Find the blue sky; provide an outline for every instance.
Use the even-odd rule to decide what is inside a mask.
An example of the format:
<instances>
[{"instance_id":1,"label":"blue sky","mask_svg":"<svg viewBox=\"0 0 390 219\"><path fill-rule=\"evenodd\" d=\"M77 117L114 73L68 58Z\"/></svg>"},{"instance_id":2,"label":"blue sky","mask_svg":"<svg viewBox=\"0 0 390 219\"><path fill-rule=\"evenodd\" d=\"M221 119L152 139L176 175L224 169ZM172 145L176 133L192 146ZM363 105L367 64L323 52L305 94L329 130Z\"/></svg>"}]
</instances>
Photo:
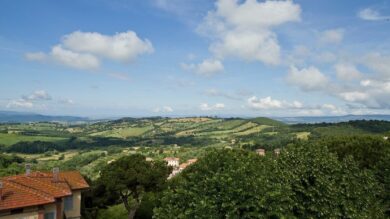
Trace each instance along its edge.
<instances>
[{"instance_id":1,"label":"blue sky","mask_svg":"<svg viewBox=\"0 0 390 219\"><path fill-rule=\"evenodd\" d=\"M0 106L0 110L28 111L49 114L81 115L94 117L113 116L179 116L202 115L273 116L300 116L389 113L390 99L390 1L356 0L352 1L306 0L297 1L212 0L99 0L39 1L5 0L0 2Z\"/></svg>"}]
</instances>

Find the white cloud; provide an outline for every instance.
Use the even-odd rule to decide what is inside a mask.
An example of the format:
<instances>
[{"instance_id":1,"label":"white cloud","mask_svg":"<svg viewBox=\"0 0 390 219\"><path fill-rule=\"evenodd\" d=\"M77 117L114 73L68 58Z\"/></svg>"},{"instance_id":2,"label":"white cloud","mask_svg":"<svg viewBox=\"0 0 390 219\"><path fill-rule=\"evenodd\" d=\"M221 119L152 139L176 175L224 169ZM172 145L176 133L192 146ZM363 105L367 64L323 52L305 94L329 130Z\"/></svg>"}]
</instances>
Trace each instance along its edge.
<instances>
[{"instance_id":1,"label":"white cloud","mask_svg":"<svg viewBox=\"0 0 390 219\"><path fill-rule=\"evenodd\" d=\"M5 106L8 108L32 108L38 105L40 106L44 106L41 104L38 104L40 103L44 101L48 101L52 99L51 97L46 91L42 90L38 90L28 95L23 95L21 98L12 100Z\"/></svg>"},{"instance_id":2,"label":"white cloud","mask_svg":"<svg viewBox=\"0 0 390 219\"><path fill-rule=\"evenodd\" d=\"M280 47L276 35L270 28L289 22L299 21L301 10L299 6L291 1L271 1L259 2L255 0L247 0L242 3L236 0L218 0L216 3L216 10L209 11L202 24L198 27L198 31L202 34L210 37L214 40L210 46L210 50L214 55L220 59L230 56L239 58L248 61L260 61L264 63L274 65L280 63Z\"/></svg>"},{"instance_id":3,"label":"white cloud","mask_svg":"<svg viewBox=\"0 0 390 219\"><path fill-rule=\"evenodd\" d=\"M357 79L362 77L362 73L356 68L356 66L350 63L339 63L334 66L334 69L335 67L337 77L342 80L352 80Z\"/></svg>"},{"instance_id":4,"label":"white cloud","mask_svg":"<svg viewBox=\"0 0 390 219\"><path fill-rule=\"evenodd\" d=\"M234 93L229 93L215 89L209 89L204 92L205 95L215 97L221 97L226 98L232 100L242 100L243 95L244 96L248 96L249 95L242 92L244 91L237 91L237 92L233 94Z\"/></svg>"},{"instance_id":5,"label":"white cloud","mask_svg":"<svg viewBox=\"0 0 390 219\"><path fill-rule=\"evenodd\" d=\"M25 58L30 61L45 61L47 59L47 55L45 53L41 52L37 52L33 53L27 53L25 54Z\"/></svg>"},{"instance_id":6,"label":"white cloud","mask_svg":"<svg viewBox=\"0 0 390 219\"><path fill-rule=\"evenodd\" d=\"M132 61L140 55L150 53L154 51L153 47L150 41L146 39L143 40L139 38L135 32L129 31L121 33L117 33L111 36L102 34L95 32L86 32L76 31L63 37L62 42L65 47L73 51L78 52L87 53L114 60L122 61L125 62Z\"/></svg>"},{"instance_id":7,"label":"white cloud","mask_svg":"<svg viewBox=\"0 0 390 219\"><path fill-rule=\"evenodd\" d=\"M390 109L390 80L381 80L369 79L365 79L360 82L361 87L357 87L355 91L350 92L350 94L344 97L349 101L363 104L367 107L372 108L377 108Z\"/></svg>"},{"instance_id":8,"label":"white cloud","mask_svg":"<svg viewBox=\"0 0 390 219\"><path fill-rule=\"evenodd\" d=\"M114 73L109 73L108 75L113 78L124 81L129 81L131 80L129 76L128 75L128 74L116 72L112 72Z\"/></svg>"},{"instance_id":9,"label":"white cloud","mask_svg":"<svg viewBox=\"0 0 390 219\"><path fill-rule=\"evenodd\" d=\"M29 100L23 99L23 98L21 99L13 100L8 103L6 107L9 108L33 108L34 106L33 102Z\"/></svg>"},{"instance_id":10,"label":"white cloud","mask_svg":"<svg viewBox=\"0 0 390 219\"><path fill-rule=\"evenodd\" d=\"M327 86L328 82L328 78L323 74L316 68L312 66L308 68L303 68L299 70L299 69L294 66L291 66L289 72L287 76L287 82L293 85L297 86L303 90L308 91L319 90L323 89Z\"/></svg>"},{"instance_id":11,"label":"white cloud","mask_svg":"<svg viewBox=\"0 0 390 219\"><path fill-rule=\"evenodd\" d=\"M277 100L275 100L270 97L269 96L261 99L259 99L255 96L248 98L248 105L253 109L279 109L283 107L283 105L281 101Z\"/></svg>"},{"instance_id":12,"label":"white cloud","mask_svg":"<svg viewBox=\"0 0 390 219\"><path fill-rule=\"evenodd\" d=\"M162 107L158 107L153 110L153 112L158 113L169 113L174 111L172 107L168 106L164 106Z\"/></svg>"},{"instance_id":13,"label":"white cloud","mask_svg":"<svg viewBox=\"0 0 390 219\"><path fill-rule=\"evenodd\" d=\"M5 106L8 108L24 108L28 109L33 108L46 108L46 107L45 103L49 103L53 99L52 98L47 91L43 90L37 90L27 95L22 95L20 98L9 101L9 103Z\"/></svg>"},{"instance_id":14,"label":"white cloud","mask_svg":"<svg viewBox=\"0 0 390 219\"><path fill-rule=\"evenodd\" d=\"M320 38L319 36L319 41L323 43L328 43L332 44L333 43L339 43L343 40L344 36L344 30L339 28L340 29L333 29L327 30L321 33Z\"/></svg>"},{"instance_id":15,"label":"white cloud","mask_svg":"<svg viewBox=\"0 0 390 219\"><path fill-rule=\"evenodd\" d=\"M69 105L73 105L74 103L75 102L71 99L66 98L59 100L60 103Z\"/></svg>"},{"instance_id":16,"label":"white cloud","mask_svg":"<svg viewBox=\"0 0 390 219\"><path fill-rule=\"evenodd\" d=\"M269 96L264 98L260 98L260 99L255 96L251 96L253 97L248 98L247 102L249 107L256 110L278 109L296 109L303 108L303 104L302 103L298 101L294 101L291 103L284 101L273 99Z\"/></svg>"},{"instance_id":17,"label":"white cloud","mask_svg":"<svg viewBox=\"0 0 390 219\"><path fill-rule=\"evenodd\" d=\"M390 19L390 16L384 16L382 15L377 11L373 9L369 8L366 8L358 12L358 17L364 20L372 21L385 20Z\"/></svg>"},{"instance_id":18,"label":"white cloud","mask_svg":"<svg viewBox=\"0 0 390 219\"><path fill-rule=\"evenodd\" d=\"M374 52L375 53L370 53L364 57L362 61L364 65L365 65L376 72L387 78L385 79L390 79L390 56L386 56L380 53Z\"/></svg>"},{"instance_id":19,"label":"white cloud","mask_svg":"<svg viewBox=\"0 0 390 219\"><path fill-rule=\"evenodd\" d=\"M366 101L369 97L369 95L363 92L357 91L350 91L352 92L348 92L340 93L340 96L345 100L351 102L357 102Z\"/></svg>"},{"instance_id":20,"label":"white cloud","mask_svg":"<svg viewBox=\"0 0 390 219\"><path fill-rule=\"evenodd\" d=\"M329 113L334 114L340 115L345 114L346 114L346 111L343 109L332 104L323 104L320 108L323 110L327 110Z\"/></svg>"},{"instance_id":21,"label":"white cloud","mask_svg":"<svg viewBox=\"0 0 390 219\"><path fill-rule=\"evenodd\" d=\"M313 116L330 115L343 115L347 114L347 111L344 109L335 105L326 103L328 104L317 105L315 106L307 106L295 109L295 110L296 115L309 116Z\"/></svg>"},{"instance_id":22,"label":"white cloud","mask_svg":"<svg viewBox=\"0 0 390 219\"><path fill-rule=\"evenodd\" d=\"M209 111L220 110L225 108L225 105L222 103L217 103L213 105L210 105L206 103L203 103L199 106L200 110L205 111Z\"/></svg>"},{"instance_id":23,"label":"white cloud","mask_svg":"<svg viewBox=\"0 0 390 219\"><path fill-rule=\"evenodd\" d=\"M31 94L27 96L23 96L23 99L34 101L43 100L50 100L52 99L50 95L44 90L39 90L35 91Z\"/></svg>"},{"instance_id":24,"label":"white cloud","mask_svg":"<svg viewBox=\"0 0 390 219\"><path fill-rule=\"evenodd\" d=\"M326 52L320 52L319 54L315 54L315 58L314 56L315 61L323 63L329 63L334 62L337 58L337 56L333 53L328 51Z\"/></svg>"},{"instance_id":25,"label":"white cloud","mask_svg":"<svg viewBox=\"0 0 390 219\"><path fill-rule=\"evenodd\" d=\"M224 66L223 65L219 60L207 59L202 62L198 64L188 64L182 63L181 66L184 70L187 70L195 72L197 74L205 76L210 76L218 73L223 71L224 70Z\"/></svg>"},{"instance_id":26,"label":"white cloud","mask_svg":"<svg viewBox=\"0 0 390 219\"><path fill-rule=\"evenodd\" d=\"M74 52L73 51L64 49L61 45L57 45L52 48L52 50L50 54L53 59L57 62L63 65L79 69L97 69L100 65L100 61L94 56L90 54L86 54Z\"/></svg>"},{"instance_id":27,"label":"white cloud","mask_svg":"<svg viewBox=\"0 0 390 219\"><path fill-rule=\"evenodd\" d=\"M292 105L291 103L292 108L303 108L303 104L301 102L297 101L293 101Z\"/></svg>"},{"instance_id":28,"label":"white cloud","mask_svg":"<svg viewBox=\"0 0 390 219\"><path fill-rule=\"evenodd\" d=\"M30 52L25 54L26 59L33 61L53 61L69 67L80 69L91 70L99 68L101 62L99 58L104 58L117 61L128 62L135 60L139 55L151 53L154 51L153 47L150 41L146 39L143 40L139 38L135 32L129 31L112 35L105 35L95 32L85 32L77 31L62 37L60 44L53 46L51 52L47 54L42 52Z\"/></svg>"}]
</instances>

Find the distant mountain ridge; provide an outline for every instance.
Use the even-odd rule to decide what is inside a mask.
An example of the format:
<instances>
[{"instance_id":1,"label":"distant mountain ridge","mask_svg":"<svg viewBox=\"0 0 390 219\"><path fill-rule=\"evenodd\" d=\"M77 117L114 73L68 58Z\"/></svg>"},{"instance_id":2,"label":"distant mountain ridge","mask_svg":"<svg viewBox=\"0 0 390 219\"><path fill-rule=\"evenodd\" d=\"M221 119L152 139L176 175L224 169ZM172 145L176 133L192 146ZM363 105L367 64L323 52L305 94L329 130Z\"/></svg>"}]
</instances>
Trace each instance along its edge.
<instances>
[{"instance_id":1,"label":"distant mountain ridge","mask_svg":"<svg viewBox=\"0 0 390 219\"><path fill-rule=\"evenodd\" d=\"M53 116L45 115L34 113L25 112L5 111L0 111L0 123L17 123L38 122L71 122L88 121L89 119L85 117L69 116Z\"/></svg>"},{"instance_id":2,"label":"distant mountain ridge","mask_svg":"<svg viewBox=\"0 0 390 219\"><path fill-rule=\"evenodd\" d=\"M310 123L331 123L344 122L354 120L379 120L390 121L390 115L347 115L343 116L312 116L270 117L260 117L246 118L253 122L273 126L279 126L285 124ZM156 119L163 117L144 117L136 118L130 117L98 119L94 120L86 117L74 116L54 116L28 112L6 111L0 110L0 123L17 123L40 122L85 122L108 121L121 122L129 120L136 120L141 118ZM243 118L245 117L240 117L234 116L234 118Z\"/></svg>"},{"instance_id":3,"label":"distant mountain ridge","mask_svg":"<svg viewBox=\"0 0 390 219\"><path fill-rule=\"evenodd\" d=\"M390 115L347 115L343 116L312 116L290 117L271 117L274 119L283 122L287 124L308 123L330 123L345 122L353 120L379 120L390 121Z\"/></svg>"}]
</instances>

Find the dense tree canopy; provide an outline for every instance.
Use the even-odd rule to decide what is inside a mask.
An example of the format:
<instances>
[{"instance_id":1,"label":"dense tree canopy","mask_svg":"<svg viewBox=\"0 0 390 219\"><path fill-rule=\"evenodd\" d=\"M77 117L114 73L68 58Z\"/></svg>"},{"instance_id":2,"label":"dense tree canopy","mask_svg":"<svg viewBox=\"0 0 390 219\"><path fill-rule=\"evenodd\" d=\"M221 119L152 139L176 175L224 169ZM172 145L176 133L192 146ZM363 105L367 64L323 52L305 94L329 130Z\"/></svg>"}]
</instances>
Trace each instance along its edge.
<instances>
[{"instance_id":1,"label":"dense tree canopy","mask_svg":"<svg viewBox=\"0 0 390 219\"><path fill-rule=\"evenodd\" d=\"M361 171L351 159L340 161L324 147L306 144L298 144L287 147L278 158L271 155L264 157L257 156L253 153L236 150L216 150L211 152L176 178L164 195L161 206L155 209L155 218L161 218L266 218L270 217L281 218L380 218L383 211L377 201L377 195L382 191L369 171Z\"/></svg>"},{"instance_id":2,"label":"dense tree canopy","mask_svg":"<svg viewBox=\"0 0 390 219\"><path fill-rule=\"evenodd\" d=\"M330 137L321 139L315 142L320 146L328 147L330 151L336 153L341 160L348 156L352 156L355 161L356 161L360 168L372 170L375 174L377 180L385 189L382 196L383 201L387 207L388 215L390 215L390 141L378 136L341 136L337 137Z\"/></svg>"}]
</instances>

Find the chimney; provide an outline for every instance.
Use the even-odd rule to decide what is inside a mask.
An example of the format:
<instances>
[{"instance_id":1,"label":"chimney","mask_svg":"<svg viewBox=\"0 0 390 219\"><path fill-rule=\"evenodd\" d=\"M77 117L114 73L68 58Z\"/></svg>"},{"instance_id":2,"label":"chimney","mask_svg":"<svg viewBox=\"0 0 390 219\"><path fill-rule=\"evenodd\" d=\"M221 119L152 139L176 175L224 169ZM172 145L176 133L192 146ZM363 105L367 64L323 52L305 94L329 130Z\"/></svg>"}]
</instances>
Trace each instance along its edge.
<instances>
[{"instance_id":1,"label":"chimney","mask_svg":"<svg viewBox=\"0 0 390 219\"><path fill-rule=\"evenodd\" d=\"M31 164L27 163L26 165L25 163L25 167L26 173L25 174L26 176L30 176L31 172Z\"/></svg>"},{"instance_id":2,"label":"chimney","mask_svg":"<svg viewBox=\"0 0 390 219\"><path fill-rule=\"evenodd\" d=\"M58 167L54 167L53 170L53 180L54 182L58 182L59 180L59 168Z\"/></svg>"},{"instance_id":3,"label":"chimney","mask_svg":"<svg viewBox=\"0 0 390 219\"><path fill-rule=\"evenodd\" d=\"M4 182L0 181L0 201L3 200L3 183Z\"/></svg>"}]
</instances>

